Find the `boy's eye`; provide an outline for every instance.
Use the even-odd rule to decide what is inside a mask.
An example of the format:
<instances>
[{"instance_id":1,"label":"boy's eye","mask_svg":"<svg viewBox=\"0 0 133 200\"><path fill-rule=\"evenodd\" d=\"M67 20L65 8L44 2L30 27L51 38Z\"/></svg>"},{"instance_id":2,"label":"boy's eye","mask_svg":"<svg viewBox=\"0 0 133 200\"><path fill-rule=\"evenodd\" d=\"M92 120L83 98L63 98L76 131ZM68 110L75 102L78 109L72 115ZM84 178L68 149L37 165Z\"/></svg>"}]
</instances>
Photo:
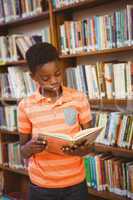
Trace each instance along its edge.
<instances>
[{"instance_id":1,"label":"boy's eye","mask_svg":"<svg viewBox=\"0 0 133 200\"><path fill-rule=\"evenodd\" d=\"M57 76L60 76L61 74L61 72L59 71L58 72L57 71L55 75Z\"/></svg>"},{"instance_id":2,"label":"boy's eye","mask_svg":"<svg viewBox=\"0 0 133 200\"><path fill-rule=\"evenodd\" d=\"M46 77L43 77L42 80L44 81L46 81L50 78Z\"/></svg>"}]
</instances>

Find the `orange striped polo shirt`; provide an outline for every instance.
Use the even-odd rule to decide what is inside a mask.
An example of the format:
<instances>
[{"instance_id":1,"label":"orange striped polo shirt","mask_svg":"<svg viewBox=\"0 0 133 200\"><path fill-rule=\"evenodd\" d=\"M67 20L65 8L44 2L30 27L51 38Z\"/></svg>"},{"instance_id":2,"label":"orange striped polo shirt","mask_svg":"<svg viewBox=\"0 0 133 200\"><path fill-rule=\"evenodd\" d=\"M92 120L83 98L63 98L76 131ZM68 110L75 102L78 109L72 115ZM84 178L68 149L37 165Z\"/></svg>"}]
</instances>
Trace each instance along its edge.
<instances>
[{"instance_id":1,"label":"orange striped polo shirt","mask_svg":"<svg viewBox=\"0 0 133 200\"><path fill-rule=\"evenodd\" d=\"M63 87L63 93L61 97L54 103L51 102L51 99L45 97L40 94L38 89L32 96L25 98L19 103L18 110L18 120L19 132L23 134L31 133L32 137L36 136L40 133L48 132L53 133L63 133L67 134L72 135L80 130L80 124L84 124L91 120L90 106L86 97L84 94L73 89ZM80 156L60 155L55 153L51 153L45 150L40 153L33 155L29 160L28 170L31 182L41 187L52 188L62 188L74 185L79 183L83 181L85 176L83 160Z\"/></svg>"}]
</instances>

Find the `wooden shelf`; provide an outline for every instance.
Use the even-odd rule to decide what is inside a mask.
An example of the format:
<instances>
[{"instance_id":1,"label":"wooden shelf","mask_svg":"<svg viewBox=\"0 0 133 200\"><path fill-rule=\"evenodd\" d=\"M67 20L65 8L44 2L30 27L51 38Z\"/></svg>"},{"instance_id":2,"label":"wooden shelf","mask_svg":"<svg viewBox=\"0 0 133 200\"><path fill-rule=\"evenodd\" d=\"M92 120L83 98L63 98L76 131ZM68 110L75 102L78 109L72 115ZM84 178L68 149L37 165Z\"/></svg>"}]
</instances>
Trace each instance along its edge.
<instances>
[{"instance_id":1,"label":"wooden shelf","mask_svg":"<svg viewBox=\"0 0 133 200\"><path fill-rule=\"evenodd\" d=\"M10 98L6 97L7 98L0 97L0 101L9 101L9 102L13 101L17 102L21 100L23 98L16 98L8 97Z\"/></svg>"},{"instance_id":2,"label":"wooden shelf","mask_svg":"<svg viewBox=\"0 0 133 200\"><path fill-rule=\"evenodd\" d=\"M111 105L124 105L131 104L129 105L133 104L133 99L88 99L91 105L96 105L96 104L100 105L98 104Z\"/></svg>"},{"instance_id":3,"label":"wooden shelf","mask_svg":"<svg viewBox=\"0 0 133 200\"><path fill-rule=\"evenodd\" d=\"M106 200L131 200L129 198L125 197L123 197L119 195L106 191L98 191L94 189L90 188L88 188L88 190L89 194L93 195L97 197L102 198Z\"/></svg>"},{"instance_id":4,"label":"wooden shelf","mask_svg":"<svg viewBox=\"0 0 133 200\"><path fill-rule=\"evenodd\" d=\"M90 8L100 5L107 3L111 3L107 0L97 0L99 1L95 0L85 0L83 1L78 3L74 3L60 8L56 8L52 10L55 12L70 11L75 11L75 8L77 12L77 9L81 9Z\"/></svg>"},{"instance_id":5,"label":"wooden shelf","mask_svg":"<svg viewBox=\"0 0 133 200\"><path fill-rule=\"evenodd\" d=\"M30 16L23 18L20 17L19 19L12 21L6 23L0 24L0 29L10 28L18 26L23 26L21 25L29 24L35 22L37 22L41 20L46 19L49 17L49 12L47 11L42 12L41 14Z\"/></svg>"},{"instance_id":6,"label":"wooden shelf","mask_svg":"<svg viewBox=\"0 0 133 200\"><path fill-rule=\"evenodd\" d=\"M96 152L107 153L122 157L129 158L133 158L133 150L125 149L127 148L115 147L102 144L95 143L94 148Z\"/></svg>"},{"instance_id":7,"label":"wooden shelf","mask_svg":"<svg viewBox=\"0 0 133 200\"><path fill-rule=\"evenodd\" d=\"M19 174L28 176L28 174L27 170L23 169L21 169L11 168L0 164L0 169L1 169L12 172Z\"/></svg>"},{"instance_id":8,"label":"wooden shelf","mask_svg":"<svg viewBox=\"0 0 133 200\"><path fill-rule=\"evenodd\" d=\"M0 67L7 66L13 66L24 65L28 64L26 62L26 60L18 60L20 61L7 62L0 62Z\"/></svg>"},{"instance_id":9,"label":"wooden shelf","mask_svg":"<svg viewBox=\"0 0 133 200\"><path fill-rule=\"evenodd\" d=\"M115 106L117 107L113 106L109 106L111 105L107 106L103 105L104 106L92 105L90 103L91 110L93 110L103 112L121 112L120 108L121 109L122 108ZM128 114L132 114L133 112L132 110L127 110L124 106L124 110L122 110Z\"/></svg>"},{"instance_id":10,"label":"wooden shelf","mask_svg":"<svg viewBox=\"0 0 133 200\"><path fill-rule=\"evenodd\" d=\"M130 100L126 99L90 99L88 98L90 105L92 110L96 110L109 111L111 112L120 111L121 108L125 109L123 110L130 114L131 113L133 113L133 110L131 108L133 105L133 99L128 99Z\"/></svg>"},{"instance_id":11,"label":"wooden shelf","mask_svg":"<svg viewBox=\"0 0 133 200\"><path fill-rule=\"evenodd\" d=\"M133 46L130 46L126 47L116 48L101 50L87 52L83 52L75 54L61 55L60 54L60 58L64 59L67 58L72 58L81 57L95 55L104 55L109 54L122 52L131 51L133 50Z\"/></svg>"},{"instance_id":12,"label":"wooden shelf","mask_svg":"<svg viewBox=\"0 0 133 200\"><path fill-rule=\"evenodd\" d=\"M0 134L6 134L15 135L19 135L18 131L17 130L13 131L6 130L4 129L0 129Z\"/></svg>"}]
</instances>

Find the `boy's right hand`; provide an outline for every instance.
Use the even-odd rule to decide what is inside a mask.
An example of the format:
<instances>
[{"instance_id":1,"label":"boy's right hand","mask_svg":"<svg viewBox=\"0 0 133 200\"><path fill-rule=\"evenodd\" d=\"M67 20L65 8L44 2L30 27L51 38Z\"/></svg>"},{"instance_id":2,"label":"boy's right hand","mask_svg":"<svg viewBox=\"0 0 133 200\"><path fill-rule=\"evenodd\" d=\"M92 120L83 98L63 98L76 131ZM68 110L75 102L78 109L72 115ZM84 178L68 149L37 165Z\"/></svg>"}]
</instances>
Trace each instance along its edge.
<instances>
[{"instance_id":1,"label":"boy's right hand","mask_svg":"<svg viewBox=\"0 0 133 200\"><path fill-rule=\"evenodd\" d=\"M34 138L32 139L26 143L23 147L23 149L27 154L28 155L32 156L33 155L37 153L39 153L43 151L47 146L47 141L45 140L43 140L43 142L38 141L40 142L38 142L37 138Z\"/></svg>"}]
</instances>

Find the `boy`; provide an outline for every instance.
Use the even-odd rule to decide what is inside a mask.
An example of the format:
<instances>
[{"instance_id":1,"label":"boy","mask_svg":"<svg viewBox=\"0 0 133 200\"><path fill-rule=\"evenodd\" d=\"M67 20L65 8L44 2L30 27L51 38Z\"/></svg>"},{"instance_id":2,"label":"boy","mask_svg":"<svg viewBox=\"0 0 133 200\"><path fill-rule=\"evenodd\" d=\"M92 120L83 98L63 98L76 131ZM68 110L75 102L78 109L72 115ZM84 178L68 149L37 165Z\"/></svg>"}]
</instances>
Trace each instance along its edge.
<instances>
[{"instance_id":1,"label":"boy","mask_svg":"<svg viewBox=\"0 0 133 200\"><path fill-rule=\"evenodd\" d=\"M19 104L19 117L18 117L20 137L21 147L21 152L23 157L29 160L28 170L31 182L30 187L29 200L36 200L88 200L88 196L87 187L85 181L85 176L83 160L81 156L88 150L88 145L86 141L78 146L71 147L65 147L61 150L65 153L61 155L54 153L47 152L47 141L38 143L36 139L40 133L50 132L53 133L66 133L71 135L79 131L81 127L84 129L90 127L91 116L89 103L84 95L76 90L67 88L62 85L62 73L59 65L58 52L50 43L40 43L34 45L27 51L26 56L32 79L37 83L37 91L31 96L22 100Z\"/></svg>"}]
</instances>

